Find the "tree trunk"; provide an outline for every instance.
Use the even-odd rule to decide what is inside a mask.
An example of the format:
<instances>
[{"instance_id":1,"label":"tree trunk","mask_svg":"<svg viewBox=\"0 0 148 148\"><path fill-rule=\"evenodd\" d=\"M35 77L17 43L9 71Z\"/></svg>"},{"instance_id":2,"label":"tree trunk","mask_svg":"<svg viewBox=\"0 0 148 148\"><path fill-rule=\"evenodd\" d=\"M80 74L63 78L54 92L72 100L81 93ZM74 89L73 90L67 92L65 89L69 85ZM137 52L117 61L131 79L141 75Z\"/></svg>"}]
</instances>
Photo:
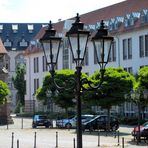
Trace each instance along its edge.
<instances>
[{"instance_id":1,"label":"tree trunk","mask_svg":"<svg viewBox=\"0 0 148 148\"><path fill-rule=\"evenodd\" d=\"M107 124L107 131L110 131L110 107L108 107L107 110L107 117L108 115Z\"/></svg>"},{"instance_id":2,"label":"tree trunk","mask_svg":"<svg viewBox=\"0 0 148 148\"><path fill-rule=\"evenodd\" d=\"M138 131L137 140L137 144L139 144L140 140L141 142L140 135L140 128L141 114L141 106L139 101L137 105L138 105Z\"/></svg>"}]
</instances>

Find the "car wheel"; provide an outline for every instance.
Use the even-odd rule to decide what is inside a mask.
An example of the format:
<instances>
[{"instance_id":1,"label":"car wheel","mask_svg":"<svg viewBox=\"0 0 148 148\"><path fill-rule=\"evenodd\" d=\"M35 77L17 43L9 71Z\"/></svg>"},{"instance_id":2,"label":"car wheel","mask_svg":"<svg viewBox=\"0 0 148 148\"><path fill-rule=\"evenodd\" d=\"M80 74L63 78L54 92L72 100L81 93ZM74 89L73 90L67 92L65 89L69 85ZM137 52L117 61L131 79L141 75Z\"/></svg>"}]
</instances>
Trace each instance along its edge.
<instances>
[{"instance_id":1,"label":"car wheel","mask_svg":"<svg viewBox=\"0 0 148 148\"><path fill-rule=\"evenodd\" d=\"M85 127L82 127L82 132L85 132Z\"/></svg>"},{"instance_id":2,"label":"car wheel","mask_svg":"<svg viewBox=\"0 0 148 148\"><path fill-rule=\"evenodd\" d=\"M37 126L33 124L32 127L32 128L36 128Z\"/></svg>"},{"instance_id":3,"label":"car wheel","mask_svg":"<svg viewBox=\"0 0 148 148\"><path fill-rule=\"evenodd\" d=\"M90 125L89 130L90 132L94 131L93 127L91 126Z\"/></svg>"},{"instance_id":4,"label":"car wheel","mask_svg":"<svg viewBox=\"0 0 148 148\"><path fill-rule=\"evenodd\" d=\"M68 123L64 126L68 129L72 128L72 125L69 123Z\"/></svg>"},{"instance_id":5,"label":"car wheel","mask_svg":"<svg viewBox=\"0 0 148 148\"><path fill-rule=\"evenodd\" d=\"M115 125L113 126L112 126L111 130L114 131L118 130L117 129L117 126Z\"/></svg>"}]
</instances>

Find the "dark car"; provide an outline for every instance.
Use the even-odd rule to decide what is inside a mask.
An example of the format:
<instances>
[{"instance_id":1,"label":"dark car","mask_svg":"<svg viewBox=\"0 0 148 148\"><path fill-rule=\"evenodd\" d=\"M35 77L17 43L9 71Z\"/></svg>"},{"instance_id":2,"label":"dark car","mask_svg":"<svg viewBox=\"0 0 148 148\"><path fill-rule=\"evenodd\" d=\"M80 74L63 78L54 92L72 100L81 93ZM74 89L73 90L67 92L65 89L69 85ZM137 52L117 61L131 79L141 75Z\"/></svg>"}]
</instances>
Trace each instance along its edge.
<instances>
[{"instance_id":1,"label":"dark car","mask_svg":"<svg viewBox=\"0 0 148 148\"><path fill-rule=\"evenodd\" d=\"M82 128L84 132L86 129L87 129L91 131L95 130L99 130L101 129L105 130L107 129L108 121L108 116L106 115L100 115L96 116L92 119L86 122L82 123ZM117 130L119 127L119 122L117 118L113 116L110 116L110 129L113 131Z\"/></svg>"},{"instance_id":2,"label":"dark car","mask_svg":"<svg viewBox=\"0 0 148 148\"><path fill-rule=\"evenodd\" d=\"M138 132L139 130L138 126L134 128L132 132L132 136L136 137L134 138L138 138L138 136L140 136L140 138L143 137L143 138L147 138L148 140L148 122L143 123L145 124L140 125L140 133ZM139 133L140 135L138 135Z\"/></svg>"},{"instance_id":3,"label":"dark car","mask_svg":"<svg viewBox=\"0 0 148 148\"><path fill-rule=\"evenodd\" d=\"M49 128L50 125L51 127L51 123L48 119L47 116L43 115L35 115L33 116L32 127L35 128L38 126L46 126L44 127Z\"/></svg>"}]
</instances>

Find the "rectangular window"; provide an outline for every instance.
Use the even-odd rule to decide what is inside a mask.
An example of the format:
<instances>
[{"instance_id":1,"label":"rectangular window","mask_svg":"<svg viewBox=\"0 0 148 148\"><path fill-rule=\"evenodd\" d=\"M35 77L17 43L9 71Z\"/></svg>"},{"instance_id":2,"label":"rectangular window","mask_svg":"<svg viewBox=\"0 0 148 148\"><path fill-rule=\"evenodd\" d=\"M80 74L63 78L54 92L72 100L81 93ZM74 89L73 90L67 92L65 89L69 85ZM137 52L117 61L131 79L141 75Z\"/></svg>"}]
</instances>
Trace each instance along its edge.
<instances>
[{"instance_id":1,"label":"rectangular window","mask_svg":"<svg viewBox=\"0 0 148 148\"><path fill-rule=\"evenodd\" d=\"M63 69L68 69L69 67L69 52L68 48L64 48L66 49L63 49Z\"/></svg>"},{"instance_id":2,"label":"rectangular window","mask_svg":"<svg viewBox=\"0 0 148 148\"><path fill-rule=\"evenodd\" d=\"M34 73L40 72L39 71L39 66L38 57L35 57L34 60Z\"/></svg>"},{"instance_id":3,"label":"rectangular window","mask_svg":"<svg viewBox=\"0 0 148 148\"><path fill-rule=\"evenodd\" d=\"M139 55L140 57L144 57L144 40L143 36L139 36Z\"/></svg>"},{"instance_id":4,"label":"rectangular window","mask_svg":"<svg viewBox=\"0 0 148 148\"><path fill-rule=\"evenodd\" d=\"M132 59L132 39L130 38L126 39L124 39L123 42L123 60L130 59Z\"/></svg>"},{"instance_id":5,"label":"rectangular window","mask_svg":"<svg viewBox=\"0 0 148 148\"><path fill-rule=\"evenodd\" d=\"M32 33L34 29L34 28L33 24L28 24L28 29L29 33Z\"/></svg>"},{"instance_id":6,"label":"rectangular window","mask_svg":"<svg viewBox=\"0 0 148 148\"><path fill-rule=\"evenodd\" d=\"M116 42L114 41L112 45L112 46L109 57L109 62L117 61L116 60Z\"/></svg>"},{"instance_id":7,"label":"rectangular window","mask_svg":"<svg viewBox=\"0 0 148 148\"><path fill-rule=\"evenodd\" d=\"M132 74L133 72L132 67L128 67L128 72Z\"/></svg>"},{"instance_id":8,"label":"rectangular window","mask_svg":"<svg viewBox=\"0 0 148 148\"><path fill-rule=\"evenodd\" d=\"M124 67L124 70L132 74L133 72L133 71L132 67Z\"/></svg>"},{"instance_id":9,"label":"rectangular window","mask_svg":"<svg viewBox=\"0 0 148 148\"><path fill-rule=\"evenodd\" d=\"M18 24L12 24L12 29L14 33L17 33L18 29Z\"/></svg>"},{"instance_id":10,"label":"rectangular window","mask_svg":"<svg viewBox=\"0 0 148 148\"><path fill-rule=\"evenodd\" d=\"M42 65L43 69L43 72L48 70L48 66L47 65L45 56L42 56L42 63L43 67Z\"/></svg>"},{"instance_id":11,"label":"rectangular window","mask_svg":"<svg viewBox=\"0 0 148 148\"><path fill-rule=\"evenodd\" d=\"M88 51L88 47L86 47L86 51L83 63L83 65L87 66L88 64L89 58Z\"/></svg>"},{"instance_id":12,"label":"rectangular window","mask_svg":"<svg viewBox=\"0 0 148 148\"><path fill-rule=\"evenodd\" d=\"M126 60L127 58L127 48L126 43L127 45L127 40L125 38L123 41L123 60Z\"/></svg>"},{"instance_id":13,"label":"rectangular window","mask_svg":"<svg viewBox=\"0 0 148 148\"><path fill-rule=\"evenodd\" d=\"M2 23L0 26L0 33L2 33L3 27Z\"/></svg>"},{"instance_id":14,"label":"rectangular window","mask_svg":"<svg viewBox=\"0 0 148 148\"><path fill-rule=\"evenodd\" d=\"M148 57L148 35L145 35L145 56Z\"/></svg>"},{"instance_id":15,"label":"rectangular window","mask_svg":"<svg viewBox=\"0 0 148 148\"><path fill-rule=\"evenodd\" d=\"M148 35L144 35L146 36L139 36L139 54L140 58L144 57L148 57Z\"/></svg>"},{"instance_id":16,"label":"rectangular window","mask_svg":"<svg viewBox=\"0 0 148 148\"><path fill-rule=\"evenodd\" d=\"M94 48L94 64L97 64L97 56Z\"/></svg>"},{"instance_id":17,"label":"rectangular window","mask_svg":"<svg viewBox=\"0 0 148 148\"><path fill-rule=\"evenodd\" d=\"M128 40L128 59L132 59L132 39L130 37Z\"/></svg>"},{"instance_id":18,"label":"rectangular window","mask_svg":"<svg viewBox=\"0 0 148 148\"><path fill-rule=\"evenodd\" d=\"M35 95L36 91L39 87L39 79L34 79L34 93Z\"/></svg>"}]
</instances>

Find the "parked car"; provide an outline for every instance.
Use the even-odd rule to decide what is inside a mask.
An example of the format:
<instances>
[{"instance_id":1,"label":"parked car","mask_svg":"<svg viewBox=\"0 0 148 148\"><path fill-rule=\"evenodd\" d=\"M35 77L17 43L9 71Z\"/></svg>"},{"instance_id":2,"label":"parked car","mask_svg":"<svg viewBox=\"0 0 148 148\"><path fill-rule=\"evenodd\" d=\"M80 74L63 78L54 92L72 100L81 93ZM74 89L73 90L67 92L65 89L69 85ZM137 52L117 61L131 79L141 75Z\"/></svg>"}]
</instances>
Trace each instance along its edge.
<instances>
[{"instance_id":1,"label":"parked car","mask_svg":"<svg viewBox=\"0 0 148 148\"><path fill-rule=\"evenodd\" d=\"M140 125L140 139L141 137L148 138L148 122L143 123L145 124ZM134 128L132 132L132 136L134 136L137 140L138 137L138 133L139 129L138 126Z\"/></svg>"},{"instance_id":2,"label":"parked car","mask_svg":"<svg viewBox=\"0 0 148 148\"><path fill-rule=\"evenodd\" d=\"M64 128L75 128L76 126L77 116L75 116L73 117L59 120L58 119L56 123L57 127ZM81 115L82 123L87 121L93 118L94 116L95 115L86 114L85 115Z\"/></svg>"},{"instance_id":3,"label":"parked car","mask_svg":"<svg viewBox=\"0 0 148 148\"><path fill-rule=\"evenodd\" d=\"M102 129L105 130L107 129L108 120L108 116L106 115L99 115L97 116L96 116L92 119L88 121L82 123L82 129L83 131L88 130L90 131ZM117 118L113 116L110 116L110 129L113 130L113 131L118 129L119 127L119 122Z\"/></svg>"},{"instance_id":4,"label":"parked car","mask_svg":"<svg viewBox=\"0 0 148 148\"><path fill-rule=\"evenodd\" d=\"M48 116L42 115L35 115L33 116L32 127L35 128L38 126L46 126L44 127L49 128L50 125L51 127L51 123L47 117Z\"/></svg>"}]
</instances>

